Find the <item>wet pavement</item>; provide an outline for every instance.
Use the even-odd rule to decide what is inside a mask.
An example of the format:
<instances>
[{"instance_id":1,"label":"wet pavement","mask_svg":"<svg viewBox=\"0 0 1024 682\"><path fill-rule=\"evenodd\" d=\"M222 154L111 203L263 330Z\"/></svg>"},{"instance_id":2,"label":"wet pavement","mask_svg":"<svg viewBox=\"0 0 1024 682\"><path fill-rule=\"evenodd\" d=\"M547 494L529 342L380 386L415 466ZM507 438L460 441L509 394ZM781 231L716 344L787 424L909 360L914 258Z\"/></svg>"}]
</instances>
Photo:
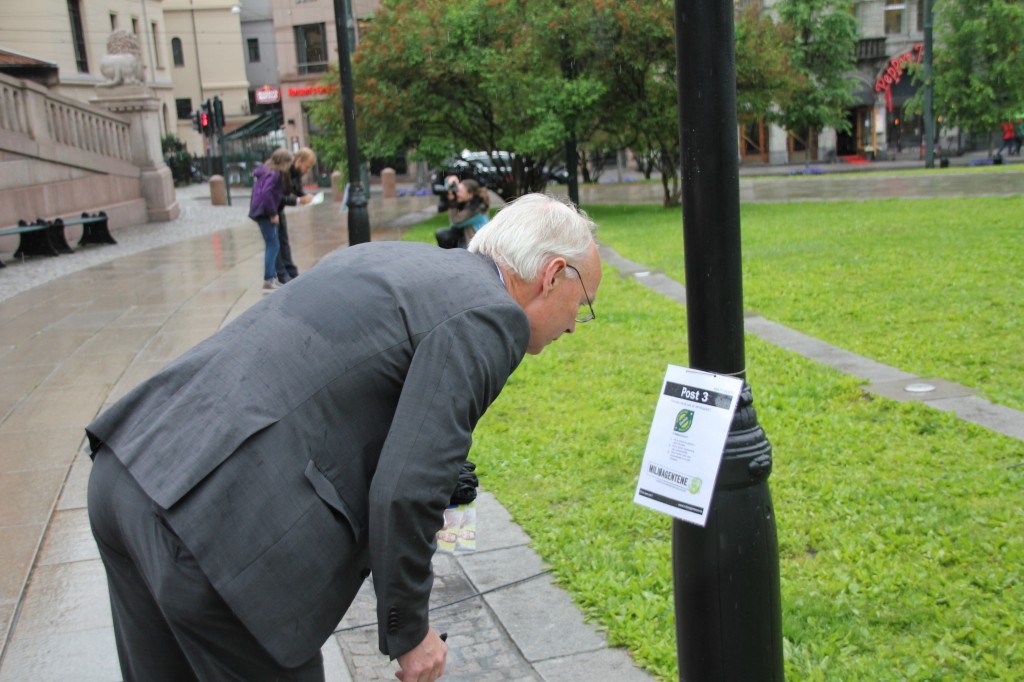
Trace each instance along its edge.
<instances>
[{"instance_id":1,"label":"wet pavement","mask_svg":"<svg viewBox=\"0 0 1024 682\"><path fill-rule=\"evenodd\" d=\"M179 191L184 216L171 223L115 231L118 246L80 248L75 254L10 263L0 278L0 366L0 591L1 681L120 680L103 569L88 527L84 493L91 462L82 452L84 427L96 414L175 357L214 332L261 299L263 243L244 206L211 207L203 187ZM621 649L612 649L555 584L523 532L485 490L479 498L477 551L465 554L438 554L435 559L436 583L432 595L433 625L449 632L449 681L489 680L575 680L580 663L599 661L611 680L650 680ZM337 632L323 647L329 681L393 680L398 666L379 654L372 587L368 582ZM288 212L293 255L301 271L312 267L323 255L348 243L345 216L331 202ZM369 204L374 240L400 238L404 227L437 213L434 197L409 197L387 201L375 199Z\"/></svg>"},{"instance_id":2,"label":"wet pavement","mask_svg":"<svg viewBox=\"0 0 1024 682\"><path fill-rule=\"evenodd\" d=\"M204 186L179 191L183 215L173 222L117 230L118 246L85 247L70 255L12 263L0 272L0 559L0 680L119 680L104 576L85 516L85 489L90 463L81 453L84 426L101 410L165 364L261 299L262 241L254 224L246 218L245 198L236 194L234 207L211 207ZM449 680L578 680L582 661L603 671L600 679L612 682L651 679L633 666L625 651L608 648L600 632L586 624L566 593L556 586L524 533L486 490L480 500L477 552L436 557L437 584L432 599L434 624L450 632ZM774 201L812 199L811 187L825 192L817 198L867 198L886 187L900 196L1019 194L1024 190L1024 173L965 173L952 169L940 176L872 176L740 179L745 200ZM368 584L324 650L329 680L391 680L396 666L377 653L372 593ZM881 394L900 395L900 387L919 378L830 347L762 319L747 318L748 331L864 378ZM288 213L293 250L300 269L309 269L327 252L346 244L345 217L332 202ZM374 240L400 238L404 227L436 213L433 196L370 201ZM996 414L976 398L940 383L934 405L1024 439L1024 416L1009 409ZM583 188L581 203L660 203L661 183L629 183ZM678 301L682 286L661 275L637 278ZM609 264L628 274L646 270L605 251Z\"/></svg>"}]
</instances>

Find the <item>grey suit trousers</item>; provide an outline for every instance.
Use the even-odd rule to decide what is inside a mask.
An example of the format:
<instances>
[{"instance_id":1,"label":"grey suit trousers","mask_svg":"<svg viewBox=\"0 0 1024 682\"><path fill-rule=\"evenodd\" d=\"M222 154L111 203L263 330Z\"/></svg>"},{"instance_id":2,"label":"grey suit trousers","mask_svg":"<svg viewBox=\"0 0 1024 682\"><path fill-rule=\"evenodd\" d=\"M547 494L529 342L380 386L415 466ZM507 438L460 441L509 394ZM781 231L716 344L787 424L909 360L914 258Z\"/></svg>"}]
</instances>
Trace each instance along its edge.
<instances>
[{"instance_id":1,"label":"grey suit trousers","mask_svg":"<svg viewBox=\"0 0 1024 682\"><path fill-rule=\"evenodd\" d=\"M180 682L190 680L210 680L323 682L324 678L323 662L320 653L297 668L282 668L257 642L211 585L186 547L167 525L161 509L141 489L124 466L104 447L95 456L88 489L88 507L90 522L108 578L117 647L125 682Z\"/></svg>"}]
</instances>

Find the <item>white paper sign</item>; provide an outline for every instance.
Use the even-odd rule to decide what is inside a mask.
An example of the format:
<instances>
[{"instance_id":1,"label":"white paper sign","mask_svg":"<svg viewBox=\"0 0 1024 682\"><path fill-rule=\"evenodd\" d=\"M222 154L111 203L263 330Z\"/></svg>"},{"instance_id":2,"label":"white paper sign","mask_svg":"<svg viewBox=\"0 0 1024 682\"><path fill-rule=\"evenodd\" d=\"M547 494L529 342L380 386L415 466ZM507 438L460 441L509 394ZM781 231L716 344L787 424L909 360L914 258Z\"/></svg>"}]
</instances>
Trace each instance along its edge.
<instances>
[{"instance_id":1,"label":"white paper sign","mask_svg":"<svg viewBox=\"0 0 1024 682\"><path fill-rule=\"evenodd\" d=\"M706 523L722 455L743 382L737 377L718 375L669 364L651 427L634 499L636 503L703 527Z\"/></svg>"},{"instance_id":2,"label":"white paper sign","mask_svg":"<svg viewBox=\"0 0 1024 682\"><path fill-rule=\"evenodd\" d=\"M324 199L324 192L319 192L314 195L310 205L318 205L323 203Z\"/></svg>"}]
</instances>

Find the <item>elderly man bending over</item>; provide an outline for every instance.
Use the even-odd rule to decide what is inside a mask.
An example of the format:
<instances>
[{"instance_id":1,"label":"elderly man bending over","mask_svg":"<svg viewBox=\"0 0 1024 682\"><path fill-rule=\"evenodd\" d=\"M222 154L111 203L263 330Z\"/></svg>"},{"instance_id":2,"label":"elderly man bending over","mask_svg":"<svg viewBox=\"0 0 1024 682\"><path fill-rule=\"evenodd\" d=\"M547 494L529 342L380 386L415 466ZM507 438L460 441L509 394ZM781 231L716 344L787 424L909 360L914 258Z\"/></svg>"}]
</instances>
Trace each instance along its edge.
<instances>
[{"instance_id":1,"label":"elderly man bending over","mask_svg":"<svg viewBox=\"0 0 1024 682\"><path fill-rule=\"evenodd\" d=\"M472 430L527 352L533 354L589 318L602 273L591 220L583 212L546 195L527 195L509 205L463 250L400 242L369 243L339 250L290 285L278 290L129 393L87 427L94 462L89 484L88 513L108 577L118 651L125 680L239 679L324 680L321 648L341 619L365 578L372 573L377 605L380 651L398 660L402 682L429 682L443 675L447 649L427 617L436 533L470 447Z\"/></svg>"}]
</instances>

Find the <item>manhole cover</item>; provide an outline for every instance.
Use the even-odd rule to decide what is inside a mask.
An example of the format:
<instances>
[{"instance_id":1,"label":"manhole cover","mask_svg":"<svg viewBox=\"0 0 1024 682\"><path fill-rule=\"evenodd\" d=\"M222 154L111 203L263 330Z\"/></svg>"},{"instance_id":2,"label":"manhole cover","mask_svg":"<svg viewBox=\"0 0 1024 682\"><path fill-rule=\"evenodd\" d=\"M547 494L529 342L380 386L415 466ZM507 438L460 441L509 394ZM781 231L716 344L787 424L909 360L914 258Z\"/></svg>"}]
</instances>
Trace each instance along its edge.
<instances>
[{"instance_id":1,"label":"manhole cover","mask_svg":"<svg viewBox=\"0 0 1024 682\"><path fill-rule=\"evenodd\" d=\"M930 384L921 382L922 383L916 383L908 384L904 389L905 391L913 393L927 393L935 390L935 386Z\"/></svg>"}]
</instances>

